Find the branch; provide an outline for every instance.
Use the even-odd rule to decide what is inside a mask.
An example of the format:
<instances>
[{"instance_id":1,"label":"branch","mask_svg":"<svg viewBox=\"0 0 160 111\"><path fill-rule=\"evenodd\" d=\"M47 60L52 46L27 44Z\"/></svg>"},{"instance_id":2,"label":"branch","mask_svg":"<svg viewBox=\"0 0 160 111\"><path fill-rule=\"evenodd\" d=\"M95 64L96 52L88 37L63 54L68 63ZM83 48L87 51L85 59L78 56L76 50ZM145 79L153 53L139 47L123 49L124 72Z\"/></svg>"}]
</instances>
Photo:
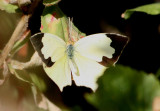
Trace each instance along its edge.
<instances>
[{"instance_id":1,"label":"branch","mask_svg":"<svg viewBox=\"0 0 160 111\"><path fill-rule=\"evenodd\" d=\"M24 28L26 28L26 23L27 23L30 16L31 15L26 15L22 16L22 17L16 28L13 33L10 39L4 48L0 56L0 67L2 65L9 54L15 42L23 31L24 31Z\"/></svg>"}]
</instances>

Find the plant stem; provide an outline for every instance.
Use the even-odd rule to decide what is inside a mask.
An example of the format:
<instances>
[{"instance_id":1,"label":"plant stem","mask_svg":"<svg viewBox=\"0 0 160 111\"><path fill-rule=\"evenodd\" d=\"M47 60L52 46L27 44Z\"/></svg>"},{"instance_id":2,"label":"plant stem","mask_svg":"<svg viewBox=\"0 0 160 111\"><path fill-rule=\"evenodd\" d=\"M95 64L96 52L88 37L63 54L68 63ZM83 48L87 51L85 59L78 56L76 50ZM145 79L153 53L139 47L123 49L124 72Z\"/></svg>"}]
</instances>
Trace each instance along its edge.
<instances>
[{"instance_id":1,"label":"plant stem","mask_svg":"<svg viewBox=\"0 0 160 111\"><path fill-rule=\"evenodd\" d=\"M15 42L19 36L24 30L25 26L26 28L26 23L27 23L30 16L31 15L23 15L17 26L12 35L10 39L4 48L0 56L0 66L1 66L7 57L13 47L13 46Z\"/></svg>"}]
</instances>

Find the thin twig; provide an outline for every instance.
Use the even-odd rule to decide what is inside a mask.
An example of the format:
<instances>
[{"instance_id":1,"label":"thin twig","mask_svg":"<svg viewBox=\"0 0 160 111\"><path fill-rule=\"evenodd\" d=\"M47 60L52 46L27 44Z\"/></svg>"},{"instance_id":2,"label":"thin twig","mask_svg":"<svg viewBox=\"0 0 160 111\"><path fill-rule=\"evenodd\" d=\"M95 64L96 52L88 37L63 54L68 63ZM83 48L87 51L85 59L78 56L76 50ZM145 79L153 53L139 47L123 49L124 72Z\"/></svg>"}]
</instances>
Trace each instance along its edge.
<instances>
[{"instance_id":1,"label":"thin twig","mask_svg":"<svg viewBox=\"0 0 160 111\"><path fill-rule=\"evenodd\" d=\"M22 17L16 28L13 33L10 39L4 48L0 56L0 67L2 65L9 54L9 53L11 50L15 42L24 29L26 25L27 21L28 23L29 15L26 15L22 16Z\"/></svg>"}]
</instances>

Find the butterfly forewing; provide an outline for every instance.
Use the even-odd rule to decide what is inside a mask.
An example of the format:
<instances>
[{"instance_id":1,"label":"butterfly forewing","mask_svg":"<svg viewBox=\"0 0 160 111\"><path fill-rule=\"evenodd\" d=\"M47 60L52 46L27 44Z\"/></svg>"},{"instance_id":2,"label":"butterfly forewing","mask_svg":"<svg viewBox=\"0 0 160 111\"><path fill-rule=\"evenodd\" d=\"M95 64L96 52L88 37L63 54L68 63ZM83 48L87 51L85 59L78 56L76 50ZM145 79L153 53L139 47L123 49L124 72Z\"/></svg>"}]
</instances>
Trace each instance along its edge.
<instances>
[{"instance_id":1,"label":"butterfly forewing","mask_svg":"<svg viewBox=\"0 0 160 111\"><path fill-rule=\"evenodd\" d=\"M111 39L112 43L111 41L111 47L115 49L115 52L112 56L112 58L108 58L107 56L103 56L103 59L101 63L100 61L101 64L108 67L115 64L118 60L122 52L129 40L130 39L126 36L118 34L111 33L107 33L106 36Z\"/></svg>"},{"instance_id":2,"label":"butterfly forewing","mask_svg":"<svg viewBox=\"0 0 160 111\"><path fill-rule=\"evenodd\" d=\"M46 65L47 66L49 67L53 65L55 63L51 61L51 57L47 59L45 59L43 54L42 54L41 50L43 46L42 39L44 37L44 33L38 33L34 35L30 38L32 44L34 48L38 53L41 58L41 59Z\"/></svg>"},{"instance_id":3,"label":"butterfly forewing","mask_svg":"<svg viewBox=\"0 0 160 111\"><path fill-rule=\"evenodd\" d=\"M46 66L51 67L54 63L57 60L63 56L64 56L65 50L66 45L64 41L58 37L54 35L46 33L38 33L34 35L33 35L30 40L31 40L31 42L34 48L38 53L42 60L46 65Z\"/></svg>"},{"instance_id":4,"label":"butterfly forewing","mask_svg":"<svg viewBox=\"0 0 160 111\"><path fill-rule=\"evenodd\" d=\"M75 51L79 52L82 56L89 58L98 62L101 62L103 57L104 56L108 58L112 58L112 56L115 52L115 49L110 46L111 42L112 42L111 39L106 36L106 34L92 34L94 35L90 35L83 38L76 42L74 46L75 46Z\"/></svg>"}]
</instances>

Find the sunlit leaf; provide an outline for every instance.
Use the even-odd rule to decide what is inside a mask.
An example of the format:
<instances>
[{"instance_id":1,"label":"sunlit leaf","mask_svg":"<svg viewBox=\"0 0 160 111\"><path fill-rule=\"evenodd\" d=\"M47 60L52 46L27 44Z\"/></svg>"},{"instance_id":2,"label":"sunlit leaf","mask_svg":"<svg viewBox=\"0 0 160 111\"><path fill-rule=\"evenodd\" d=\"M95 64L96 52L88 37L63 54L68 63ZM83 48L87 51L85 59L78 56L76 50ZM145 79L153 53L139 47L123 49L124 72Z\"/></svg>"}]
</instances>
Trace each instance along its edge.
<instances>
[{"instance_id":1,"label":"sunlit leaf","mask_svg":"<svg viewBox=\"0 0 160 111\"><path fill-rule=\"evenodd\" d=\"M56 35L60 37L64 40L67 41L68 39L68 20L67 16L63 14L63 13L57 5L53 5L55 6L46 7L43 12L41 19L41 31L45 33L50 33ZM72 36L81 36L79 37L86 35L82 33L73 25L72 34Z\"/></svg>"},{"instance_id":2,"label":"sunlit leaf","mask_svg":"<svg viewBox=\"0 0 160 111\"><path fill-rule=\"evenodd\" d=\"M151 74L147 75L145 72L141 71L137 71L128 67L120 66L122 65L118 65L114 68L111 68L107 70L103 76L98 80L99 87L95 94L89 95L87 95L87 100L92 104L99 110L97 111L140 111L142 110L147 111L151 111L152 109L152 103L154 98L158 96L160 96L160 85L158 81L155 76Z\"/></svg>"},{"instance_id":3,"label":"sunlit leaf","mask_svg":"<svg viewBox=\"0 0 160 111\"><path fill-rule=\"evenodd\" d=\"M47 6L55 5L56 4L62 0L43 0L43 4Z\"/></svg>"},{"instance_id":4,"label":"sunlit leaf","mask_svg":"<svg viewBox=\"0 0 160 111\"><path fill-rule=\"evenodd\" d=\"M62 109L62 111L83 111L80 106L75 106L67 109L66 107L66 109Z\"/></svg>"},{"instance_id":5,"label":"sunlit leaf","mask_svg":"<svg viewBox=\"0 0 160 111\"><path fill-rule=\"evenodd\" d=\"M126 10L124 14L123 13L123 18L128 19L129 19L134 12L142 12L152 15L156 15L160 14L160 3L152 3L154 4L150 4L141 6L131 9Z\"/></svg>"},{"instance_id":6,"label":"sunlit leaf","mask_svg":"<svg viewBox=\"0 0 160 111\"><path fill-rule=\"evenodd\" d=\"M18 5L13 5L9 3L9 0L0 0L0 9L3 10L4 10L9 13L13 13L20 12L20 8L19 10Z\"/></svg>"}]
</instances>

